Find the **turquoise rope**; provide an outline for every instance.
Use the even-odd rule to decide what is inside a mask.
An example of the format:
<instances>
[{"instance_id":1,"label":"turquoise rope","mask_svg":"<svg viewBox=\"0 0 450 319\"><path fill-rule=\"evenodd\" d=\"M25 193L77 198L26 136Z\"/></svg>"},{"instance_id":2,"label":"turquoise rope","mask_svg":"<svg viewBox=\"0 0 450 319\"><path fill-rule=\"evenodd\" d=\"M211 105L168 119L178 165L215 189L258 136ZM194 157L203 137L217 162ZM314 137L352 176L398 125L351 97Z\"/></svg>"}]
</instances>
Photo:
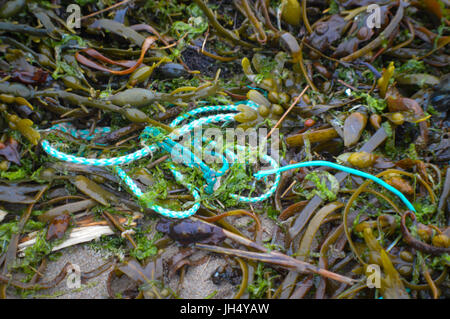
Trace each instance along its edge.
<instances>
[{"instance_id":1,"label":"turquoise rope","mask_svg":"<svg viewBox=\"0 0 450 319\"><path fill-rule=\"evenodd\" d=\"M172 167L171 170L177 181L185 185L191 192L196 202L194 204L191 208L185 211L173 211L158 205L154 205L151 203L146 203L147 207L164 216L171 218L178 218L180 219L189 217L193 215L197 212L200 207L200 196L198 192L191 184L183 183L184 176L178 172ZM143 198L144 194L130 177L118 166L114 166L113 168L118 175L125 183L135 195L139 199Z\"/></svg>"},{"instance_id":2,"label":"turquoise rope","mask_svg":"<svg viewBox=\"0 0 450 319\"><path fill-rule=\"evenodd\" d=\"M205 191L212 193L217 183L217 178L225 174L230 168L227 158L232 160L231 166L235 163L236 156L228 149L224 150L225 156L210 151L211 155L220 157L223 162L222 168L215 172L183 146L173 141L183 135L202 125L223 122L234 122L235 113L227 113L208 116L194 120L175 130L162 141L151 145L146 145L145 140L160 133L156 128L146 127L141 135L141 142L145 147L130 154L118 157L106 159L96 159L73 156L59 151L53 147L47 140L43 140L41 144L45 152L58 159L73 163L92 166L111 166L119 177L137 198L142 199L145 195L136 184L119 166L127 164L152 154L159 150L164 150L177 157L180 152L173 152L175 147L184 155L187 154L188 158L183 158L183 163L189 167L196 167L201 169L207 182ZM146 203L148 207L164 216L172 218L185 218L195 214L200 207L200 196L195 187L184 182L184 176L171 166L170 170L178 182L186 186L191 192L195 200L194 204L188 211L172 211L163 207ZM246 104L256 110L259 106L250 100L230 105L220 105L197 108L177 118L171 123L171 127L178 125L183 121L204 113L229 111L236 112L238 104ZM231 197L243 202L254 203L270 198L277 189L281 176L278 172L268 191L260 196L254 197L246 197L230 193ZM93 136L86 130L76 130L73 125L56 125L48 130L57 129L76 137L92 140ZM276 161L268 155L264 155L263 160L269 163L275 169L279 168ZM110 128L97 128L93 134L104 135L109 132ZM216 145L214 141L210 141L212 146Z\"/></svg>"},{"instance_id":3,"label":"turquoise rope","mask_svg":"<svg viewBox=\"0 0 450 319\"><path fill-rule=\"evenodd\" d=\"M375 176L356 169L351 168L337 164L332 162L324 161L309 161L289 165L279 168L280 169L264 170L260 171L254 174L255 178L259 179L266 176L283 172L289 170L302 167L317 166L327 166L339 170L371 180L377 183L390 191L399 197L408 208L410 211L416 212L415 208L407 198L399 191L395 188L385 182L381 179Z\"/></svg>"},{"instance_id":4,"label":"turquoise rope","mask_svg":"<svg viewBox=\"0 0 450 319\"><path fill-rule=\"evenodd\" d=\"M99 166L112 166L117 174L135 196L140 199L145 195L135 183L119 166L127 164L152 154L159 150L163 150L178 158L179 155L183 163L189 167L196 167L201 169L207 184L204 190L209 193L213 192L219 177L225 174L236 161L236 155L228 149L223 150L226 156L210 152L211 155L222 157L223 167L218 171L211 169L191 152L181 145L173 141L181 136L188 133L196 128L206 124L225 122L234 122L235 113L228 113L205 116L198 119L192 119L199 115L212 112L238 112L237 104L246 104L256 110L259 106L251 101L244 101L231 105L223 105L200 107L178 117L170 124L175 130L162 141L148 146L143 142L151 136L161 134L160 130L150 127L146 127L141 135L141 141L145 146L141 149L128 155L107 159L93 159L68 155L53 148L47 140L42 140L42 147L50 155L64 161L86 165ZM267 155L263 155L262 159L270 164L272 169L259 171L253 175L257 180L275 173L275 178L269 190L257 197L247 197L234 194L229 194L232 198L248 203L254 203L266 200L271 197L278 187L281 177L281 172L292 169L309 166L326 166L369 179L379 184L399 197L411 211L416 212L415 208L401 192L377 177L362 171L326 161L309 161L286 166L280 168L274 159ZM196 202L188 211L173 211L147 202L148 207L165 216L173 218L186 218L196 213L200 206L200 196L195 187L184 182L184 176L171 165L170 169L176 180L186 186L191 192ZM56 125L50 129L58 129L77 137L91 140L93 136L86 130L77 130L72 126ZM111 130L108 128L98 128L93 133L103 135ZM184 120L188 120L187 124L177 128ZM231 164L227 161L227 157L231 160ZM214 147L214 141L210 141ZM207 141L202 137L203 142Z\"/></svg>"},{"instance_id":5,"label":"turquoise rope","mask_svg":"<svg viewBox=\"0 0 450 319\"><path fill-rule=\"evenodd\" d=\"M195 167L201 169L204 176L208 184L205 187L205 191L209 194L213 194L214 186L217 181L217 176L220 174L209 167L196 156L192 152L181 145L168 138L165 138L161 141L156 143L160 148L172 155L172 159L176 159L182 162L189 167ZM145 143L145 140L151 137L156 137L162 134L159 129L151 127L146 127L140 137ZM223 165L221 170L225 171L224 172L228 170L228 162L223 160Z\"/></svg>"},{"instance_id":6,"label":"turquoise rope","mask_svg":"<svg viewBox=\"0 0 450 319\"><path fill-rule=\"evenodd\" d=\"M95 128L92 135L90 135L90 130L84 129L86 130L79 130L75 128L75 126L70 123L60 123L52 126L49 130L59 130L63 132L71 135L76 138L79 138L84 139L88 141L92 140L97 134L102 135L103 135L110 132L112 130L108 127L99 128Z\"/></svg>"}]
</instances>

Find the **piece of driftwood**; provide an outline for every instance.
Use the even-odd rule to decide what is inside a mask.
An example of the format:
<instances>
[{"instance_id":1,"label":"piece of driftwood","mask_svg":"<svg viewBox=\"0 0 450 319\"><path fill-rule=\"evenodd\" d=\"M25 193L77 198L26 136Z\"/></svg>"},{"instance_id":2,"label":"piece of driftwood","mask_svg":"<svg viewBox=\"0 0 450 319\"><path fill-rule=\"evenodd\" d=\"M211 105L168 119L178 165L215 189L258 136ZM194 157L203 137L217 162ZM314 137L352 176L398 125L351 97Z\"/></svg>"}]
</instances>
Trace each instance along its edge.
<instances>
[{"instance_id":1,"label":"piece of driftwood","mask_svg":"<svg viewBox=\"0 0 450 319\"><path fill-rule=\"evenodd\" d=\"M93 240L99 238L104 235L113 235L114 232L109 226L95 225L94 226L82 227L73 228L68 238L68 239L59 245L53 247L52 251L55 251L71 246L81 243L88 242ZM23 251L28 247L32 246L36 242L36 238L32 238L28 240L19 244L18 246L19 256L23 255Z\"/></svg>"},{"instance_id":2,"label":"piece of driftwood","mask_svg":"<svg viewBox=\"0 0 450 319\"><path fill-rule=\"evenodd\" d=\"M3 220L8 213L8 212L5 211L0 209L0 222L3 221Z\"/></svg>"}]
</instances>

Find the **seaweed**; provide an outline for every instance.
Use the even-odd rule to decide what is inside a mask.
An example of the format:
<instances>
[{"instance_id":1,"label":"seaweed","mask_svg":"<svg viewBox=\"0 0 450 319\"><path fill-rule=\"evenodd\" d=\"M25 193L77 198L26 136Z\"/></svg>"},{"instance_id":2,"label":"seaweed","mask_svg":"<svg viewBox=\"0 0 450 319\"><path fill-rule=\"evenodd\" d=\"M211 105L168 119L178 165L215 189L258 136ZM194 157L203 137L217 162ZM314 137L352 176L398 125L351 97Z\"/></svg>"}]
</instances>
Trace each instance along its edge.
<instances>
[{"instance_id":1,"label":"seaweed","mask_svg":"<svg viewBox=\"0 0 450 319\"><path fill-rule=\"evenodd\" d=\"M34 296L36 291L53 288L70 274L72 264L67 264L49 281L41 281L46 262L60 255L54 251L90 240L89 246L110 255L113 261L89 273L82 272L83 283L110 269L106 287L111 298L170 298L191 297L193 282L185 283L200 268L214 288L197 295L203 298L374 298L448 298L449 235L448 222L450 183L449 167L449 29L448 10L441 1L308 1L304 0L166 1L109 1L75 0L82 13L79 27L69 24L68 1L0 1L0 261L0 298L12 297L14 286L22 297ZM225 134L227 130L263 130L262 146L279 143L268 153L281 166L315 160L336 162L378 177L403 195L402 202L382 186L324 165L313 169L305 167L285 172L278 178L256 178L267 166L254 148L240 162L232 163L237 143L228 141L213 152L209 136L202 145L193 145L178 134L200 108L215 105L231 111L230 120L220 124L204 121L200 134L212 129ZM141 197L123 183L115 169L85 165L90 160L106 160L132 154L141 148L149 155L121 167L142 191ZM204 166L179 163L170 151L177 141L201 155L201 160L225 158L230 167L219 161ZM181 220L163 219L155 205L176 211L197 207L196 215ZM44 146L44 140L61 152L85 158L83 164L60 162ZM258 197L276 183L273 195L263 201L241 201L239 196ZM381 270L381 287L372 288L367 285L375 266ZM379 6L380 25L372 28L370 9L372 2ZM150 144L169 145L164 152L151 152ZM129 282L129 289L118 289L121 281Z\"/></svg>"}]
</instances>

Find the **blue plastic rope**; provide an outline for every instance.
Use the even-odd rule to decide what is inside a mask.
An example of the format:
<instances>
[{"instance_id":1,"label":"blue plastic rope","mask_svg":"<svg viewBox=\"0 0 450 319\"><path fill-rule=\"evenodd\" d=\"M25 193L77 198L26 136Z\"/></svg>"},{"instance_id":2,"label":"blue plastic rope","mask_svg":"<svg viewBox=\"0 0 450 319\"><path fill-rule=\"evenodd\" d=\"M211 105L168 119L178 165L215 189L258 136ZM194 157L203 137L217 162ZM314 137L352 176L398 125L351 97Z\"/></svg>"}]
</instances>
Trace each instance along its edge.
<instances>
[{"instance_id":1,"label":"blue plastic rope","mask_svg":"<svg viewBox=\"0 0 450 319\"><path fill-rule=\"evenodd\" d=\"M79 138L84 139L88 141L92 140L96 135L100 135L101 136L110 132L112 130L108 127L95 128L93 133L91 136L90 132L91 131L86 129L84 130L80 130L76 129L74 125L70 123L60 123L52 126L49 130L59 130L63 132L71 135L76 138Z\"/></svg>"},{"instance_id":2,"label":"blue plastic rope","mask_svg":"<svg viewBox=\"0 0 450 319\"><path fill-rule=\"evenodd\" d=\"M225 123L234 122L236 113L227 113L211 115L195 119L197 115L214 112L238 112L237 105L245 104L257 110L258 105L249 100L230 105L221 105L201 107L190 111L178 117L169 125L176 129L166 137L152 145L148 145L144 142L163 133L160 130L149 126L145 128L140 137L143 148L133 153L118 157L107 159L94 159L74 156L63 153L52 147L47 140L42 140L42 148L50 155L61 160L73 163L95 166L112 166L119 177L136 197L145 201L145 195L136 184L119 166L127 164L153 154L159 150L165 151L171 154L173 160L177 160L191 168L195 167L201 170L206 181L205 192L213 193L218 184L218 178L226 173L231 166L235 164L237 158L235 154L227 149L223 150L225 155L209 152L210 155L220 157L223 165L217 172L209 167L185 147L175 141L180 137L192 131L196 128L215 123ZM398 190L377 177L359 170L326 161L309 161L286 166L280 168L274 159L266 154L261 158L270 165L272 169L260 171L254 174L257 180L275 173L275 178L270 187L264 194L254 197L247 197L234 194L230 194L231 197L245 203L255 203L266 200L274 194L279 184L281 177L281 172L292 169L309 166L326 166L369 179L379 184L399 197L409 209L415 212L416 210L406 197ZM200 206L200 195L197 189L192 185L184 182L184 177L172 164L170 169L176 180L188 188L196 201L191 208L185 211L173 211L151 203L145 203L148 207L162 215L172 218L186 218L196 213ZM76 137L91 140L94 135L89 135L89 130L76 130L73 125L57 124L51 128L60 130ZM110 132L110 128L97 128L93 133L103 135ZM208 141L202 137L202 141L215 147L215 141ZM184 120L188 120L187 124L177 128ZM266 178L266 184L270 184Z\"/></svg>"},{"instance_id":3,"label":"blue plastic rope","mask_svg":"<svg viewBox=\"0 0 450 319\"><path fill-rule=\"evenodd\" d=\"M377 183L392 192L399 197L408 208L410 211L416 212L415 208L407 198L399 191L395 188L385 182L381 179L375 176L356 169L351 168L337 164L332 162L324 161L309 161L288 165L277 169L267 170L263 170L258 172L254 174L255 178L259 179L266 176L283 172L289 170L302 167L315 166L327 166L339 170L371 180Z\"/></svg>"},{"instance_id":4,"label":"blue plastic rope","mask_svg":"<svg viewBox=\"0 0 450 319\"><path fill-rule=\"evenodd\" d=\"M144 141L162 134L158 129L151 127L146 127L140 137L143 148L135 152L123 156L106 159L95 159L75 156L63 153L52 147L47 140L43 140L41 144L45 152L54 157L63 161L85 165L96 166L112 166L114 171L136 197L145 201L145 195L131 178L119 166L127 164L150 155L159 150L167 151L172 155L172 159L177 159L187 166L201 169L206 181L205 189L206 193L212 193L217 186L218 178L226 173L230 167L229 158L233 166L237 157L228 149L224 150L225 155L209 152L210 155L220 157L224 165L217 171L210 168L191 152L180 144L174 141L181 136L190 132L196 128L208 124L224 122L234 122L235 113L226 113L207 116L194 120L176 129L165 138L151 145L146 145ZM195 204L187 211L173 211L151 203L145 203L148 207L162 215L172 218L186 218L196 213L200 206L200 195L194 186L184 182L184 176L172 165L170 169L176 180L188 188L195 199ZM237 112L237 104L245 104L256 110L259 106L250 100L230 105L222 105L202 107L193 110L182 116L177 117L169 126L175 127L185 120L189 120L197 115L212 112ZM230 196L242 202L255 203L270 198L277 189L281 175L277 172L275 178L267 192L257 197L246 197L231 193ZM95 135L89 135L89 130L76 130L73 125L65 124L54 125L50 130L57 129L76 137L91 140ZM278 169L277 161L265 154L262 159L270 164L272 168ZM110 132L110 128L97 128L93 133L103 135ZM210 143L214 147L216 142L202 138L202 141Z\"/></svg>"}]
</instances>

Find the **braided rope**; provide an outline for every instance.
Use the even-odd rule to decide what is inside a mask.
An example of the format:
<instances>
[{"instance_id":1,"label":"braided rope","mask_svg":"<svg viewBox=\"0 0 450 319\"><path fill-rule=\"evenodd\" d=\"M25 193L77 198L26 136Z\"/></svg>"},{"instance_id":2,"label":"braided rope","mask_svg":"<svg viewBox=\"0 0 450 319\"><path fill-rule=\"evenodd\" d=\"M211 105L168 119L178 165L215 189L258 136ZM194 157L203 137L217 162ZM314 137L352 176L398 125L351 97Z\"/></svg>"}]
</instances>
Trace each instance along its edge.
<instances>
[{"instance_id":1,"label":"braided rope","mask_svg":"<svg viewBox=\"0 0 450 319\"><path fill-rule=\"evenodd\" d=\"M147 203L147 207L164 216L171 218L176 218L180 219L189 217L193 215L197 212L200 207L200 195L196 189L190 184L184 184L191 191L194 198L196 202L194 204L190 209L183 211L174 211L163 207L158 205L154 205L150 203ZM131 178L118 166L114 166L114 170L118 175L135 195L138 199L142 199L144 194L141 190ZM178 182L183 183L184 176L174 169L171 169L171 171Z\"/></svg>"},{"instance_id":2,"label":"braided rope","mask_svg":"<svg viewBox=\"0 0 450 319\"><path fill-rule=\"evenodd\" d=\"M54 125L48 130L59 130L63 132L71 135L76 138L80 138L88 141L92 140L96 135L104 136L103 135L108 133L112 130L108 127L105 127L95 128L93 132L93 134L91 134L90 130L84 129L86 130L80 130L76 129L74 125L70 123L59 123Z\"/></svg>"},{"instance_id":3,"label":"braided rope","mask_svg":"<svg viewBox=\"0 0 450 319\"><path fill-rule=\"evenodd\" d=\"M50 145L49 141L43 140L41 144L45 152L54 157L60 160L68 162L73 163L91 166L98 166L102 167L106 166L125 165L145 157L159 149L156 145L152 145L143 148L133 153L119 157L117 157L106 159L92 159L83 157L79 157L63 153L54 148Z\"/></svg>"},{"instance_id":4,"label":"braided rope","mask_svg":"<svg viewBox=\"0 0 450 319\"><path fill-rule=\"evenodd\" d=\"M47 140L43 140L41 144L45 152L54 157L63 161L92 166L112 166L118 176L138 199L142 199L144 194L135 183L119 166L127 164L150 155L159 150L169 151L173 159L177 159L190 168L195 167L201 169L207 184L204 189L208 193L212 193L217 185L217 177L224 175L236 161L238 157L226 147L223 151L225 155L209 151L210 155L219 157L224 165L217 171L211 169L189 150L180 144L174 141L184 135L204 125L223 122L234 122L236 113L230 113L211 115L192 120L191 119L198 115L213 112L238 112L237 104L245 104L256 110L259 106L250 100L230 105L221 105L201 107L190 111L176 118L170 125L175 128L185 120L191 121L175 130L162 140L151 145L146 145L145 140L159 132L154 128L146 127L141 135L141 144L143 148L133 153L118 157L106 159L93 159L75 156L63 153L52 147ZM271 186L263 195L252 197L241 196L237 194L230 194L231 197L245 203L254 203L266 200L271 197L276 190L281 178L281 172L291 169L308 166L326 166L369 179L379 184L399 197L409 209L415 212L415 208L403 194L395 188L373 175L351 168L325 161L309 161L286 166L280 168L273 158L264 154L261 158L270 164L272 169L259 171L253 175L258 180L264 177L267 185L267 175L276 174ZM175 211L150 203L146 203L149 208L164 216L172 218L184 218L194 215L200 207L200 195L193 185L185 183L185 177L171 165L170 170L177 181L187 187L195 199L195 203L190 209L183 211ZM96 128L92 134L87 130L76 130L73 125L65 123L53 126L50 130L56 129L78 138L82 138L89 141L96 135L103 135L110 132L110 128ZM212 146L216 145L215 141L207 141ZM207 142L206 138L202 137L202 142Z\"/></svg>"},{"instance_id":5,"label":"braided rope","mask_svg":"<svg viewBox=\"0 0 450 319\"><path fill-rule=\"evenodd\" d=\"M217 185L217 177L224 175L231 168L227 158L231 159L231 166L235 163L237 158L235 154L228 149L224 150L225 155L209 151L210 155L219 157L224 165L217 171L211 169L190 151L180 144L174 141L181 136L205 125L223 122L234 122L235 113L229 113L206 116L192 121L175 130L162 140L151 145L146 145L145 140L152 136L156 136L161 133L156 128L146 127L140 137L143 148L135 152L123 156L106 159L93 159L66 154L55 149L47 140L43 140L41 144L45 152L51 156L63 161L90 166L112 166L115 172L133 194L139 199L143 199L144 194L132 179L119 166L125 165L150 155L159 150L167 151L176 159L181 159L186 166L200 168L207 182L204 190L212 193ZM190 209L183 211L173 211L151 203L146 203L149 208L164 216L172 218L186 218L196 213L200 207L200 195L193 185L184 182L185 177L171 165L170 169L176 180L188 188L196 201ZM246 104L254 109L258 109L258 105L251 101L245 101L232 105L222 105L202 107L193 110L175 119L169 126L175 127L185 120L200 114L212 112L237 112L237 104ZM110 132L110 128L96 128L92 136L88 130L76 130L73 125L62 125L58 124L49 129L57 129L76 137L82 138L89 141L97 134L103 135ZM281 174L277 173L272 185L266 193L257 197L248 197L232 194L230 196L242 202L254 203L268 199L275 191L279 183ZM262 159L269 163L273 169L278 169L277 161L265 154ZM208 142L213 147L217 144L213 141ZM202 141L206 142L206 138L202 137Z\"/></svg>"}]
</instances>

